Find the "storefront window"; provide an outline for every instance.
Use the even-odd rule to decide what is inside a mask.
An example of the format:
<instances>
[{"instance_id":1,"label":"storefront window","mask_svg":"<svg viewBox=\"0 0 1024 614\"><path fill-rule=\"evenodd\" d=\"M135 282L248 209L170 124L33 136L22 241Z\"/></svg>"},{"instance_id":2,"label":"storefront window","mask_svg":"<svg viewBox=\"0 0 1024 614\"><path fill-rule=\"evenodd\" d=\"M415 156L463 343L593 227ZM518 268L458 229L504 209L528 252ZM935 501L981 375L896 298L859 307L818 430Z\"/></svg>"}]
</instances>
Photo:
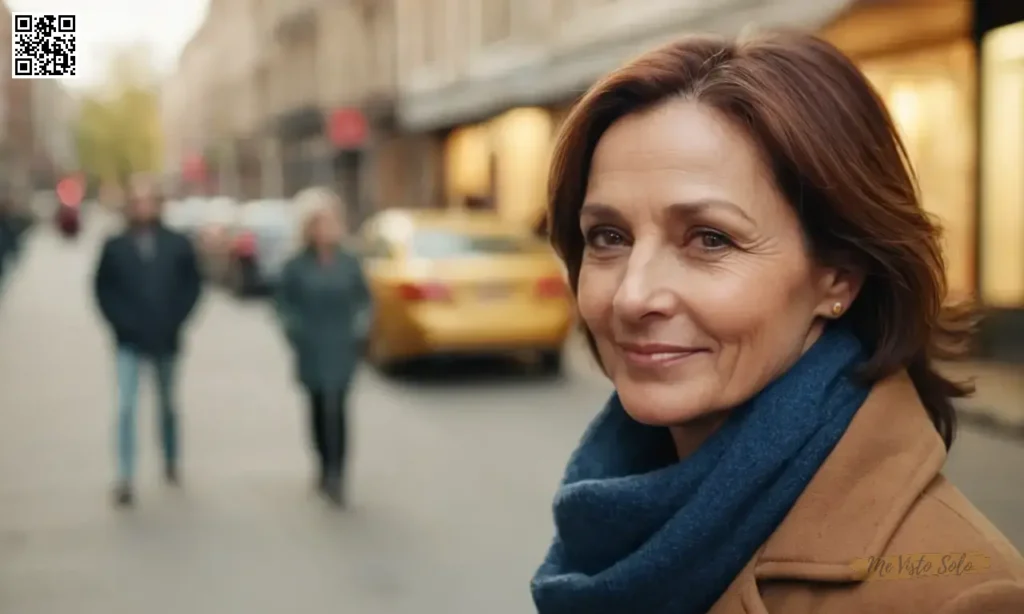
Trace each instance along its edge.
<instances>
[{"instance_id":1,"label":"storefront window","mask_svg":"<svg viewBox=\"0 0 1024 614\"><path fill-rule=\"evenodd\" d=\"M493 120L491 127L496 156L496 166L494 173L496 184L495 196L498 208L505 218L516 223L532 227L546 209L546 186L552 145L553 131L551 114L545 108L515 108Z\"/></svg>"},{"instance_id":2,"label":"storefront window","mask_svg":"<svg viewBox=\"0 0 1024 614\"><path fill-rule=\"evenodd\" d=\"M1024 307L1024 60L1024 22L993 30L983 40L981 50L983 79L981 205L981 293L985 304L996 307Z\"/></svg>"},{"instance_id":3,"label":"storefront window","mask_svg":"<svg viewBox=\"0 0 1024 614\"><path fill-rule=\"evenodd\" d=\"M467 199L489 197L492 191L490 164L492 147L486 125L475 125L460 128L452 132L445 145L445 182L447 199L452 206L461 206Z\"/></svg>"},{"instance_id":4,"label":"storefront window","mask_svg":"<svg viewBox=\"0 0 1024 614\"><path fill-rule=\"evenodd\" d=\"M546 207L546 186L553 136L552 116L547 110L539 108L515 108L483 124L464 127L452 132L445 145L446 189L450 206L471 207L482 202L498 210L501 215L510 221L532 227L542 217Z\"/></svg>"},{"instance_id":5,"label":"storefront window","mask_svg":"<svg viewBox=\"0 0 1024 614\"><path fill-rule=\"evenodd\" d=\"M974 202L975 128L973 108L973 67L971 46L965 40L943 47L911 54L884 57L863 65L864 71L884 99L898 127L917 175L922 206L942 224L950 294L953 299L966 298L974 293L974 254L975 214Z\"/></svg>"}]
</instances>

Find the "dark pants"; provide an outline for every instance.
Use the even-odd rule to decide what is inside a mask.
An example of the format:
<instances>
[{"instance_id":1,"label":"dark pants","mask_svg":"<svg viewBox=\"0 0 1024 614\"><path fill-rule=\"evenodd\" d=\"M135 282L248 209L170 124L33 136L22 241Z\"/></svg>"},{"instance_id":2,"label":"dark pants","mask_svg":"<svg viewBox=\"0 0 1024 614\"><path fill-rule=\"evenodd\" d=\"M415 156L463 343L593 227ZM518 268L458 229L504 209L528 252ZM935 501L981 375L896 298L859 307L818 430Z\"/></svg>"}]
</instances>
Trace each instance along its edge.
<instances>
[{"instance_id":1,"label":"dark pants","mask_svg":"<svg viewBox=\"0 0 1024 614\"><path fill-rule=\"evenodd\" d=\"M343 478L345 465L347 442L346 413L346 390L328 392L316 390L308 390L310 410L311 432L314 447L318 458L322 480L337 485Z\"/></svg>"}]
</instances>

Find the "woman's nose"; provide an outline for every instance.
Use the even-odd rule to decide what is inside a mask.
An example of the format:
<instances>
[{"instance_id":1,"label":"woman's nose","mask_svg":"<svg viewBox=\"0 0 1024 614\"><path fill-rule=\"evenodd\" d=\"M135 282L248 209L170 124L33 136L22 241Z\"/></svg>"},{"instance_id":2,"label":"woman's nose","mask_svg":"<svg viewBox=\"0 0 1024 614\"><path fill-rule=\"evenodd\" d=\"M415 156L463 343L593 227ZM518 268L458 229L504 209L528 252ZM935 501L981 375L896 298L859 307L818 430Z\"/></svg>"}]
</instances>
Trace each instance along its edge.
<instances>
[{"instance_id":1,"label":"woman's nose","mask_svg":"<svg viewBox=\"0 0 1024 614\"><path fill-rule=\"evenodd\" d=\"M613 308L619 317L627 320L638 321L646 317L656 315L667 316L672 314L678 303L678 295L673 289L673 282L678 280L678 273L670 255L656 252L645 254L641 251L634 251L629 260L613 301Z\"/></svg>"}]
</instances>

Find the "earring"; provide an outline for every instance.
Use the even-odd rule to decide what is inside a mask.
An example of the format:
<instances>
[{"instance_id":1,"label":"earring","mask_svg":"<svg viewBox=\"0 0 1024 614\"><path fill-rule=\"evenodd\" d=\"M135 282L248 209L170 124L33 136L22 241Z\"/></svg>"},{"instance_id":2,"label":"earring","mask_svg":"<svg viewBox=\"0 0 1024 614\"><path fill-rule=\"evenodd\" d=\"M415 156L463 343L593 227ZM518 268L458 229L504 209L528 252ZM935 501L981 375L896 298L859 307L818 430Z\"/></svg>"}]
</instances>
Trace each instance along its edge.
<instances>
[{"instance_id":1,"label":"earring","mask_svg":"<svg viewBox=\"0 0 1024 614\"><path fill-rule=\"evenodd\" d=\"M841 302L836 302L832 307L832 312L833 316L838 317L843 313L843 306Z\"/></svg>"}]
</instances>

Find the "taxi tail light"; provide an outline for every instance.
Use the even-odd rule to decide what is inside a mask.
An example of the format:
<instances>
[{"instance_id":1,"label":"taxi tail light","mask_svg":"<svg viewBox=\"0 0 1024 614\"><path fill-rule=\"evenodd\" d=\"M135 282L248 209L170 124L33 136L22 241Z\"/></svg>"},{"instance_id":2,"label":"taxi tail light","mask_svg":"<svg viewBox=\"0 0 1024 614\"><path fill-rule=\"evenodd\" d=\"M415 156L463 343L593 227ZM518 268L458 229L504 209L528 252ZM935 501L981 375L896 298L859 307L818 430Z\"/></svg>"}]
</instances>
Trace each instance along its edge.
<instances>
[{"instance_id":1,"label":"taxi tail light","mask_svg":"<svg viewBox=\"0 0 1024 614\"><path fill-rule=\"evenodd\" d=\"M538 297L547 299L554 298L562 298L567 295L568 289L564 280L560 277L547 277L541 279L537 282L535 290Z\"/></svg>"},{"instance_id":2,"label":"taxi tail light","mask_svg":"<svg viewBox=\"0 0 1024 614\"><path fill-rule=\"evenodd\" d=\"M408 302L444 302L451 300L451 294L447 286L436 283L405 283L398 286L398 293L401 299Z\"/></svg>"},{"instance_id":3,"label":"taxi tail light","mask_svg":"<svg viewBox=\"0 0 1024 614\"><path fill-rule=\"evenodd\" d=\"M232 250L236 256L243 257L252 257L256 251L256 241L255 236L251 233L242 233L235 237L232 244Z\"/></svg>"}]
</instances>

